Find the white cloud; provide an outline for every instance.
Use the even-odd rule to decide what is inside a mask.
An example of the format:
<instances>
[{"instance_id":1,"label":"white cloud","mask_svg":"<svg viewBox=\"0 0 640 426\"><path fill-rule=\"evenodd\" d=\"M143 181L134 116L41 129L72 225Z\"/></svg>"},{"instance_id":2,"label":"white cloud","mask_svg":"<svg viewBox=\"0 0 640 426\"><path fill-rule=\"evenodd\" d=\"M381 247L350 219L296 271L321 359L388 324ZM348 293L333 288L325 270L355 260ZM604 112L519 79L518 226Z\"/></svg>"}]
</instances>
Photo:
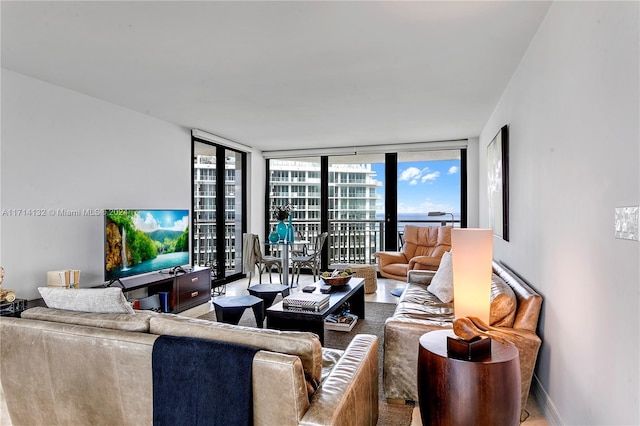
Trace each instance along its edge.
<instances>
[{"instance_id":1,"label":"white cloud","mask_svg":"<svg viewBox=\"0 0 640 426\"><path fill-rule=\"evenodd\" d=\"M458 171L458 167L456 166L451 166L448 171L448 174L456 174Z\"/></svg>"},{"instance_id":2,"label":"white cloud","mask_svg":"<svg viewBox=\"0 0 640 426\"><path fill-rule=\"evenodd\" d=\"M184 216L181 220L176 220L171 228L168 229L179 231L184 231L187 227L189 223L189 216Z\"/></svg>"},{"instance_id":3,"label":"white cloud","mask_svg":"<svg viewBox=\"0 0 640 426\"><path fill-rule=\"evenodd\" d=\"M436 203L432 202L430 198L426 198L425 200L417 204L413 204L399 203L397 208L399 214L424 214L424 220L433 219L426 215L430 211L442 211L449 212L453 211L453 207L447 204Z\"/></svg>"},{"instance_id":4,"label":"white cloud","mask_svg":"<svg viewBox=\"0 0 640 426\"><path fill-rule=\"evenodd\" d=\"M440 175L440 172L436 171L437 172L433 172L425 174L421 177L421 180L423 183L429 181L433 181L437 179Z\"/></svg>"},{"instance_id":5,"label":"white cloud","mask_svg":"<svg viewBox=\"0 0 640 426\"><path fill-rule=\"evenodd\" d=\"M421 182L423 183L437 179L440 175L440 172L430 172L430 169L427 167L421 170L415 167L409 167L400 173L399 181L407 181L411 185L416 185Z\"/></svg>"},{"instance_id":6,"label":"white cloud","mask_svg":"<svg viewBox=\"0 0 640 426\"><path fill-rule=\"evenodd\" d=\"M409 167L400 174L400 176L399 180L402 181L412 181L415 179L419 178L422 172L417 168L415 167Z\"/></svg>"},{"instance_id":7,"label":"white cloud","mask_svg":"<svg viewBox=\"0 0 640 426\"><path fill-rule=\"evenodd\" d=\"M397 209L398 213L403 214L407 214L418 213L422 212L421 208L419 206L406 204L404 203L398 203Z\"/></svg>"},{"instance_id":8,"label":"white cloud","mask_svg":"<svg viewBox=\"0 0 640 426\"><path fill-rule=\"evenodd\" d=\"M144 232L151 232L160 228L158 223L151 213L147 213L144 218L139 215L141 214L136 214L133 219L134 224L136 228Z\"/></svg>"}]
</instances>

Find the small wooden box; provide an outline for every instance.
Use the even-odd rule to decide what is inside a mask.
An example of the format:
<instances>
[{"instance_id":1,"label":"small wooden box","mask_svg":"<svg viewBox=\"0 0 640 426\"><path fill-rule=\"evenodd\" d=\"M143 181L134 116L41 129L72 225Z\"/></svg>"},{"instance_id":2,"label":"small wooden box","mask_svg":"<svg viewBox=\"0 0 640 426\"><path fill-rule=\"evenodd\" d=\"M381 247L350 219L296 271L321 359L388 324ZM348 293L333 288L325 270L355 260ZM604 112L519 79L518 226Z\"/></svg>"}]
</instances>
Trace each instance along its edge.
<instances>
[{"instance_id":1,"label":"small wooden box","mask_svg":"<svg viewBox=\"0 0 640 426\"><path fill-rule=\"evenodd\" d=\"M486 337L481 337L469 341L456 337L447 336L447 353L448 357L453 358L471 361L483 358L491 354L491 339Z\"/></svg>"}]
</instances>

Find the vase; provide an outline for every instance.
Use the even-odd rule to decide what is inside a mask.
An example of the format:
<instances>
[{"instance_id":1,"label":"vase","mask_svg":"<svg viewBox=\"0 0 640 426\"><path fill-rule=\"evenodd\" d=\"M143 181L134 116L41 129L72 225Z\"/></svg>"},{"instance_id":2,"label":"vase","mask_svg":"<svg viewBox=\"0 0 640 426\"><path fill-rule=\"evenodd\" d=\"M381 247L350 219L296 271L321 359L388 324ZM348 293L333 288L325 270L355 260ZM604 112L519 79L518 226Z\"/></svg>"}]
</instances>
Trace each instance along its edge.
<instances>
[{"instance_id":1,"label":"vase","mask_svg":"<svg viewBox=\"0 0 640 426\"><path fill-rule=\"evenodd\" d=\"M293 225L292 224L292 219L290 215L289 218L289 223L287 227L287 232L286 241L289 243L293 243L295 238L295 230Z\"/></svg>"},{"instance_id":2,"label":"vase","mask_svg":"<svg viewBox=\"0 0 640 426\"><path fill-rule=\"evenodd\" d=\"M279 237L280 242L285 240L287 236L288 230L287 224L282 220L281 219L276 226L276 231Z\"/></svg>"},{"instance_id":3,"label":"vase","mask_svg":"<svg viewBox=\"0 0 640 426\"><path fill-rule=\"evenodd\" d=\"M280 237L278 233L275 231L274 231L269 234L269 241L273 244L277 243L280 241Z\"/></svg>"}]
</instances>

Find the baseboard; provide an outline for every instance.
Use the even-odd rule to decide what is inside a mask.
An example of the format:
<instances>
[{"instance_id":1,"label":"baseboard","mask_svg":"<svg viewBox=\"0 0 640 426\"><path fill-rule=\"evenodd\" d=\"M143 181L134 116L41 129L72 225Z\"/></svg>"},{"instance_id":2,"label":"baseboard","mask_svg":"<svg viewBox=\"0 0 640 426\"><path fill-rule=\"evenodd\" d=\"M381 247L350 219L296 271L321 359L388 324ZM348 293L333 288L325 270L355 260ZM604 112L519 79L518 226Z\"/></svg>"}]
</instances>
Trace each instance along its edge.
<instances>
[{"instance_id":1,"label":"baseboard","mask_svg":"<svg viewBox=\"0 0 640 426\"><path fill-rule=\"evenodd\" d=\"M531 388L531 392L536 400L540 409L549 425L558 426L564 425L564 424L555 406L544 388L543 388L536 375L534 375L532 379Z\"/></svg>"}]
</instances>

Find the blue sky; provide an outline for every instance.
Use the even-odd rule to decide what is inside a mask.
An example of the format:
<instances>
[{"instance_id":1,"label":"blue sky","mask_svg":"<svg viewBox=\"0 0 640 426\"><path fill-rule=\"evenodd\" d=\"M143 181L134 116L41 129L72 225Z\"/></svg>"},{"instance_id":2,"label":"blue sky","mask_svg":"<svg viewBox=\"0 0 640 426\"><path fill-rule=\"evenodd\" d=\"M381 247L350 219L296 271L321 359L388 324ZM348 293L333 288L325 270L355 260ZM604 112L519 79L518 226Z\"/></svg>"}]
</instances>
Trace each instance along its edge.
<instances>
[{"instance_id":1,"label":"blue sky","mask_svg":"<svg viewBox=\"0 0 640 426\"><path fill-rule=\"evenodd\" d=\"M189 223L189 214L188 210L141 210L133 219L136 228L145 232L151 232L159 229L163 229L180 231L184 231L187 227Z\"/></svg>"},{"instance_id":2,"label":"blue sky","mask_svg":"<svg viewBox=\"0 0 640 426\"><path fill-rule=\"evenodd\" d=\"M460 213L460 160L439 160L437 161L409 162L398 163L398 214L424 214L425 218L428 211L439 211L450 212L456 215ZM376 179L382 182L383 186L376 191L379 196L377 211L384 212L384 193L385 189L384 164L372 164L372 169L377 172Z\"/></svg>"}]
</instances>

